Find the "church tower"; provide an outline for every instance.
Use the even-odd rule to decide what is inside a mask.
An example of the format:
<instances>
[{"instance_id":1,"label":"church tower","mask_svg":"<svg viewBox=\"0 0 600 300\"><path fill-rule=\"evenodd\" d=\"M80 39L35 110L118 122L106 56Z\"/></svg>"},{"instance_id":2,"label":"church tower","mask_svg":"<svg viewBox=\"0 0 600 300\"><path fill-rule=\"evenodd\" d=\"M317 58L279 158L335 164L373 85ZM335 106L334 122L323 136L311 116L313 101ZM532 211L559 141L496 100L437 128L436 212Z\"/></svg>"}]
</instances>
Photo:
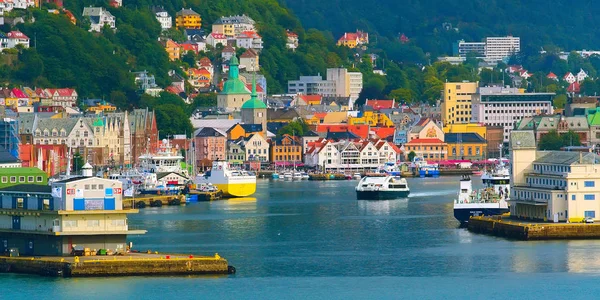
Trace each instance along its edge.
<instances>
[{"instance_id":1,"label":"church tower","mask_svg":"<svg viewBox=\"0 0 600 300\"><path fill-rule=\"evenodd\" d=\"M267 121L267 108L265 104L259 99L256 90L256 85L255 76L253 76L251 98L244 103L241 108L241 119L244 124L262 124L262 136L266 138L267 127L266 129Z\"/></svg>"},{"instance_id":2,"label":"church tower","mask_svg":"<svg viewBox=\"0 0 600 300\"><path fill-rule=\"evenodd\" d=\"M229 64L229 71L228 80L224 83L222 91L217 96L217 106L227 111L239 111L240 108L250 97L245 85L239 77L239 63L238 59L235 55L231 57Z\"/></svg>"}]
</instances>

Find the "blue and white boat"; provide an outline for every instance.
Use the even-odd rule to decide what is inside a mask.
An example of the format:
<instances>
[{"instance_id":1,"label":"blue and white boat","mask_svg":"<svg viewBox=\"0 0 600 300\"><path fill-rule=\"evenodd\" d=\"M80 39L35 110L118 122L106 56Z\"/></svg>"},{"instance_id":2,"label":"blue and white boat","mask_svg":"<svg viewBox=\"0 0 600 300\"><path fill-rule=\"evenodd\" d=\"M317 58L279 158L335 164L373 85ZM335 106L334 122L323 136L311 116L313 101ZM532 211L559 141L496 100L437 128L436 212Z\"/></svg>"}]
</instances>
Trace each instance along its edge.
<instances>
[{"instance_id":1,"label":"blue and white boat","mask_svg":"<svg viewBox=\"0 0 600 300\"><path fill-rule=\"evenodd\" d=\"M440 176L439 165L434 163L429 163L424 159L419 157L415 157L413 161L414 166L416 169L418 173L420 178L429 177L433 177L435 178Z\"/></svg>"},{"instance_id":2,"label":"blue and white boat","mask_svg":"<svg viewBox=\"0 0 600 300\"><path fill-rule=\"evenodd\" d=\"M410 191L406 179L398 176L364 176L359 182L355 189L357 194L357 200L389 200L408 197Z\"/></svg>"},{"instance_id":3,"label":"blue and white boat","mask_svg":"<svg viewBox=\"0 0 600 300\"><path fill-rule=\"evenodd\" d=\"M471 216L487 216L500 215L509 212L508 202L509 196L509 192L501 187L490 186L477 191L472 189L472 182L470 176L463 176L460 181L460 190L458 194L458 198L454 200L454 216L462 225L467 224Z\"/></svg>"},{"instance_id":4,"label":"blue and white boat","mask_svg":"<svg viewBox=\"0 0 600 300\"><path fill-rule=\"evenodd\" d=\"M280 177L278 173L277 172L273 172L272 175L272 179L279 179Z\"/></svg>"}]
</instances>

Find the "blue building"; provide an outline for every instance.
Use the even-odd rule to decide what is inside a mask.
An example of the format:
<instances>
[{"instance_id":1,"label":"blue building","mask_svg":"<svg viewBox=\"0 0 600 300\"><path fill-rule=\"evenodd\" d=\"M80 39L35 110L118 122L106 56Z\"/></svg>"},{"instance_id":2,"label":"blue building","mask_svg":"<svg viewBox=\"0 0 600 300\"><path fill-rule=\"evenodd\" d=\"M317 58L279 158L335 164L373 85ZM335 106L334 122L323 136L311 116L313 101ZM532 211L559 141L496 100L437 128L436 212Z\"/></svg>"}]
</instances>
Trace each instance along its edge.
<instances>
[{"instance_id":1,"label":"blue building","mask_svg":"<svg viewBox=\"0 0 600 300\"><path fill-rule=\"evenodd\" d=\"M19 150L20 139L19 138L18 121L14 119L8 118L4 118L0 120L0 146L9 152L13 157L19 158L20 151Z\"/></svg>"}]
</instances>

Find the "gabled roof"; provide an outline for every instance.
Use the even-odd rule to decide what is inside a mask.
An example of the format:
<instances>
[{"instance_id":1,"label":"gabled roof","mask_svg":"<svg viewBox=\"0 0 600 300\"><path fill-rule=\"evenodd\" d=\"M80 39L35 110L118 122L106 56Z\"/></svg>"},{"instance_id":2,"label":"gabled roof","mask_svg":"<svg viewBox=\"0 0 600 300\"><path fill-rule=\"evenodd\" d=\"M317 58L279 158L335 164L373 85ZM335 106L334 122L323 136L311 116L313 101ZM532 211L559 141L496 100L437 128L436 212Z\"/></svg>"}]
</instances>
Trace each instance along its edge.
<instances>
[{"instance_id":1,"label":"gabled roof","mask_svg":"<svg viewBox=\"0 0 600 300\"><path fill-rule=\"evenodd\" d=\"M389 109L395 107L395 101L393 100L383 100L367 99L365 103L366 106L370 106L371 107L375 110L385 109Z\"/></svg>"},{"instance_id":2,"label":"gabled roof","mask_svg":"<svg viewBox=\"0 0 600 300\"><path fill-rule=\"evenodd\" d=\"M395 128L393 127L381 127L379 128L372 128L372 129L377 136L382 139L385 139L389 137L394 135L395 131Z\"/></svg>"},{"instance_id":3,"label":"gabled roof","mask_svg":"<svg viewBox=\"0 0 600 300\"><path fill-rule=\"evenodd\" d=\"M305 105L317 105L321 103L322 96L320 95L298 95L298 99L299 98L307 104Z\"/></svg>"},{"instance_id":4,"label":"gabled roof","mask_svg":"<svg viewBox=\"0 0 600 300\"><path fill-rule=\"evenodd\" d=\"M570 76L573 76L574 78L574 76L571 72L567 72L563 77L563 79L565 79Z\"/></svg>"},{"instance_id":5,"label":"gabled roof","mask_svg":"<svg viewBox=\"0 0 600 300\"><path fill-rule=\"evenodd\" d=\"M239 57L242 58L254 58L258 56L258 54L252 49L248 49Z\"/></svg>"},{"instance_id":6,"label":"gabled roof","mask_svg":"<svg viewBox=\"0 0 600 300\"><path fill-rule=\"evenodd\" d=\"M228 45L223 48L222 53L235 53L235 49L232 46Z\"/></svg>"},{"instance_id":7,"label":"gabled roof","mask_svg":"<svg viewBox=\"0 0 600 300\"><path fill-rule=\"evenodd\" d=\"M369 131L369 125L359 125L337 124L318 124L317 127L317 133L341 132L350 132L356 135L357 137L365 139L368 137Z\"/></svg>"},{"instance_id":8,"label":"gabled roof","mask_svg":"<svg viewBox=\"0 0 600 300\"><path fill-rule=\"evenodd\" d=\"M579 93L581 89L580 88L580 84L577 82L572 82L567 89L568 92L573 93Z\"/></svg>"},{"instance_id":9,"label":"gabled roof","mask_svg":"<svg viewBox=\"0 0 600 300\"><path fill-rule=\"evenodd\" d=\"M29 39L26 35L19 31L11 31L7 33L7 37L9 38L20 39Z\"/></svg>"},{"instance_id":10,"label":"gabled roof","mask_svg":"<svg viewBox=\"0 0 600 300\"><path fill-rule=\"evenodd\" d=\"M200 15L191 9L186 9L182 8L182 10L178 11L176 14L176 16L200 16Z\"/></svg>"},{"instance_id":11,"label":"gabled roof","mask_svg":"<svg viewBox=\"0 0 600 300\"><path fill-rule=\"evenodd\" d=\"M262 37L257 33L254 31L243 31L236 37L239 38L247 38L258 39Z\"/></svg>"},{"instance_id":12,"label":"gabled roof","mask_svg":"<svg viewBox=\"0 0 600 300\"><path fill-rule=\"evenodd\" d=\"M360 137L355 134L351 132L346 132L348 131L344 132L328 132L326 136L327 139L338 140L350 140L359 139Z\"/></svg>"},{"instance_id":13,"label":"gabled roof","mask_svg":"<svg viewBox=\"0 0 600 300\"><path fill-rule=\"evenodd\" d=\"M215 39L226 39L226 36L224 34L220 33L219 33L214 32L210 33L210 36Z\"/></svg>"},{"instance_id":14,"label":"gabled roof","mask_svg":"<svg viewBox=\"0 0 600 300\"><path fill-rule=\"evenodd\" d=\"M292 108L288 108L280 109L269 108L267 112L267 119L270 120L276 120L280 119L292 121L293 120L300 117L296 109Z\"/></svg>"},{"instance_id":15,"label":"gabled roof","mask_svg":"<svg viewBox=\"0 0 600 300\"><path fill-rule=\"evenodd\" d=\"M558 78L557 75L552 72L550 72L547 76L547 78L551 79L555 79Z\"/></svg>"},{"instance_id":16,"label":"gabled roof","mask_svg":"<svg viewBox=\"0 0 600 300\"><path fill-rule=\"evenodd\" d=\"M203 127L196 135L196 137L226 137L221 132L211 127Z\"/></svg>"},{"instance_id":17,"label":"gabled roof","mask_svg":"<svg viewBox=\"0 0 600 300\"><path fill-rule=\"evenodd\" d=\"M199 60L199 65L202 67L207 67L212 66L212 63L208 57L204 57Z\"/></svg>"}]
</instances>

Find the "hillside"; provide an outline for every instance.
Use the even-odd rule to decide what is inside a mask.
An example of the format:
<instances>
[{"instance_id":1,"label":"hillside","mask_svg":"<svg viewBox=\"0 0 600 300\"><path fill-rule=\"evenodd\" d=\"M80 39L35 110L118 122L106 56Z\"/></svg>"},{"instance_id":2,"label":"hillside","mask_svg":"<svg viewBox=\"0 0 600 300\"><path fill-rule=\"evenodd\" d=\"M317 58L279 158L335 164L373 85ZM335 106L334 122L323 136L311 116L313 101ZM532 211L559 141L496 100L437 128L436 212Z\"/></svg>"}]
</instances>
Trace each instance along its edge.
<instances>
[{"instance_id":1,"label":"hillside","mask_svg":"<svg viewBox=\"0 0 600 300\"><path fill-rule=\"evenodd\" d=\"M543 1L539 0L525 1L509 0L505 1L413 0L396 1L392 0L330 0L325 6L321 0L280 0L300 18L306 28L314 28L330 31L337 37L345 31L360 29L369 31L373 36L377 33L383 41L389 38L397 38L399 33L403 33L425 52L435 55L452 52L452 43L459 39L477 41L487 36L512 34L521 37L523 48L537 51L540 47L554 45L566 50L600 48L600 28L594 25L600 10L600 4L593 1L579 1L575 4L565 0L553 0ZM448 23L459 30L445 30L442 25Z\"/></svg>"}]
</instances>

